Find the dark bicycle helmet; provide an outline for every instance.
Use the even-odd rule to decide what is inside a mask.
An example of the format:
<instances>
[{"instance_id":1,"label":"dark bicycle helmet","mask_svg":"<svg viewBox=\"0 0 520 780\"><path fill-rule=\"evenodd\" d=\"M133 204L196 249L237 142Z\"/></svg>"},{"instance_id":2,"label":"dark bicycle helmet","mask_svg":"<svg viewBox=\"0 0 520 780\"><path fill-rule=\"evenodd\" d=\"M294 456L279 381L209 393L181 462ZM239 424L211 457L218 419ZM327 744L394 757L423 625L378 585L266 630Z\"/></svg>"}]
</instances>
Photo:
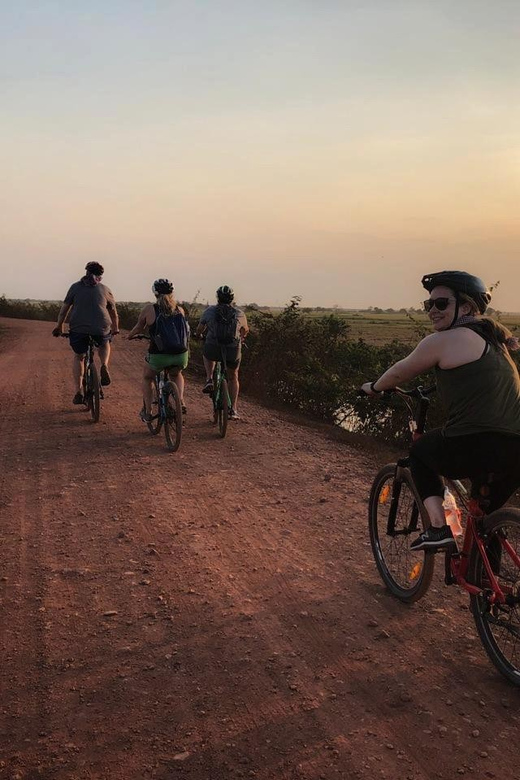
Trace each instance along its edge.
<instances>
[{"instance_id":1,"label":"dark bicycle helmet","mask_svg":"<svg viewBox=\"0 0 520 780\"><path fill-rule=\"evenodd\" d=\"M429 293L435 286L443 286L452 289L458 298L457 293L463 293L472 299L476 304L480 313L483 314L491 300L491 296L484 283L481 279L466 272L462 271L443 271L425 275L422 279L422 285Z\"/></svg>"},{"instance_id":2,"label":"dark bicycle helmet","mask_svg":"<svg viewBox=\"0 0 520 780\"><path fill-rule=\"evenodd\" d=\"M217 288L216 295L219 303L231 303L234 299L234 293L232 288L226 285L224 285Z\"/></svg>"},{"instance_id":3,"label":"dark bicycle helmet","mask_svg":"<svg viewBox=\"0 0 520 780\"><path fill-rule=\"evenodd\" d=\"M167 279L162 278L154 281L152 287L152 291L157 298L160 295L168 295L174 292L174 285Z\"/></svg>"},{"instance_id":4,"label":"dark bicycle helmet","mask_svg":"<svg viewBox=\"0 0 520 780\"><path fill-rule=\"evenodd\" d=\"M88 262L86 266L85 265L85 270L89 273L95 276L102 276L104 273L104 269L102 265L95 261L91 261L93 262Z\"/></svg>"}]
</instances>

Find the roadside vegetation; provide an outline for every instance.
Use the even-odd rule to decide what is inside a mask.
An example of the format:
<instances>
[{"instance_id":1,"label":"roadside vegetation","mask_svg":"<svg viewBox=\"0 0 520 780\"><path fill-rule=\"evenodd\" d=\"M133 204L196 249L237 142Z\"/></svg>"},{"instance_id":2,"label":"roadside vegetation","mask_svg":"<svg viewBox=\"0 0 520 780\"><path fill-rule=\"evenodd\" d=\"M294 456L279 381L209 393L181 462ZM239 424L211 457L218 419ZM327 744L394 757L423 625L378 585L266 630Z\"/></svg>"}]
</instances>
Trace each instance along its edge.
<instances>
[{"instance_id":1,"label":"roadside vegetation","mask_svg":"<svg viewBox=\"0 0 520 780\"><path fill-rule=\"evenodd\" d=\"M390 443L397 444L408 439L408 416L402 401L397 398L371 399L358 397L358 388L365 381L377 378L389 365L405 356L429 330L426 316L417 310L386 311L371 309L364 312L350 312L302 308L297 296L281 311L251 304L244 306L251 329L243 355L241 378L243 389L266 404L286 405L319 419L342 426L348 430L380 438ZM0 296L0 316L56 321L61 302L13 301ZM121 328L126 329L133 327L143 304L135 302L118 303ZM203 308L202 304L183 302L193 331ZM442 414L433 396L429 418L431 427L442 420ZM200 342L192 342L192 364L202 364ZM511 315L499 317L512 330L518 328L520 318ZM428 386L434 381L432 373L419 378L418 383Z\"/></svg>"}]
</instances>

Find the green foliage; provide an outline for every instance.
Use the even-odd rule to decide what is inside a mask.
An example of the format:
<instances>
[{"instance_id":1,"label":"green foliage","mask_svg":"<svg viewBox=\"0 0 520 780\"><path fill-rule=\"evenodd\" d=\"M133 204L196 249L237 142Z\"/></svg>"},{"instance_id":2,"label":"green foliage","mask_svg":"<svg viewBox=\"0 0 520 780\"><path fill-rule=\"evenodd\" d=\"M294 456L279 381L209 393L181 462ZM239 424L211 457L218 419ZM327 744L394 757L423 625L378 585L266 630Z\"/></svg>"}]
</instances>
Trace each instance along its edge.
<instances>
[{"instance_id":1,"label":"green foliage","mask_svg":"<svg viewBox=\"0 0 520 780\"><path fill-rule=\"evenodd\" d=\"M247 340L248 348L244 350L242 364L242 385L249 391L266 401L286 404L327 421L335 422L348 428L394 442L408 435L408 417L402 403L396 397L382 403L378 399L358 397L358 390L363 382L377 378L393 363L406 355L410 347L395 341L380 347L370 345L362 339L354 340L349 339L350 326L343 318L334 314L315 318L306 317L301 311L298 298L294 298L279 315L251 314L251 333ZM432 384L432 378L424 377L425 384Z\"/></svg>"},{"instance_id":2,"label":"green foliage","mask_svg":"<svg viewBox=\"0 0 520 780\"><path fill-rule=\"evenodd\" d=\"M48 321L56 321L61 307L61 303L55 302L20 300L9 300L3 294L0 298L0 316L22 319L34 319Z\"/></svg>"}]
</instances>

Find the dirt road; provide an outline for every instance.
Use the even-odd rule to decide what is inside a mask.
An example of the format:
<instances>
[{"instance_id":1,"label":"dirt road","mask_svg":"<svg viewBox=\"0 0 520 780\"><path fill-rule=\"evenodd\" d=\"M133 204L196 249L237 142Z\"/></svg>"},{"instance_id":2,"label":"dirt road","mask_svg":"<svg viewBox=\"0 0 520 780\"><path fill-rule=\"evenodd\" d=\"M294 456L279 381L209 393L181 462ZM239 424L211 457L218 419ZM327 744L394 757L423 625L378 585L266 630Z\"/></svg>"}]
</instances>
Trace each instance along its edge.
<instances>
[{"instance_id":1,"label":"dirt road","mask_svg":"<svg viewBox=\"0 0 520 780\"><path fill-rule=\"evenodd\" d=\"M478 642L464 597L436 579L425 600L407 608L387 596L375 571L366 534L366 497L374 467L370 457L330 438L324 428L306 427L244 400L242 422L231 425L227 440L218 439L210 422L209 403L193 380L187 387L188 419L181 451L167 454L163 440L150 437L137 417L142 343L115 342L112 386L107 390L100 425L90 424L86 413L71 405L70 350L65 341L50 338L51 323L2 320L4 338L0 345L0 679L1 683L0 778L12 780L146 780L254 778L261 780L329 780L359 778L512 778L520 777L518 732L520 695L493 670Z\"/></svg>"}]
</instances>

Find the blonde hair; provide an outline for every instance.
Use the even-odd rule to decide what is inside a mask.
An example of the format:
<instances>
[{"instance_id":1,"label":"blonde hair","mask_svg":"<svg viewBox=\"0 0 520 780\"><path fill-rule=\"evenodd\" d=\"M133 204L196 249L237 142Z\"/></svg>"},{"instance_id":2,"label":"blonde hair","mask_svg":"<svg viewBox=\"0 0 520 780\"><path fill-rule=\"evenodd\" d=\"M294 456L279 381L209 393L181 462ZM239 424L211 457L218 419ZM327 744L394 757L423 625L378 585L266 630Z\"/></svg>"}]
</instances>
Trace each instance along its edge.
<instances>
[{"instance_id":1,"label":"blonde hair","mask_svg":"<svg viewBox=\"0 0 520 780\"><path fill-rule=\"evenodd\" d=\"M159 294L156 299L156 303L161 313L167 316L171 315L176 311L177 307L177 302L172 292L169 294Z\"/></svg>"}]
</instances>

